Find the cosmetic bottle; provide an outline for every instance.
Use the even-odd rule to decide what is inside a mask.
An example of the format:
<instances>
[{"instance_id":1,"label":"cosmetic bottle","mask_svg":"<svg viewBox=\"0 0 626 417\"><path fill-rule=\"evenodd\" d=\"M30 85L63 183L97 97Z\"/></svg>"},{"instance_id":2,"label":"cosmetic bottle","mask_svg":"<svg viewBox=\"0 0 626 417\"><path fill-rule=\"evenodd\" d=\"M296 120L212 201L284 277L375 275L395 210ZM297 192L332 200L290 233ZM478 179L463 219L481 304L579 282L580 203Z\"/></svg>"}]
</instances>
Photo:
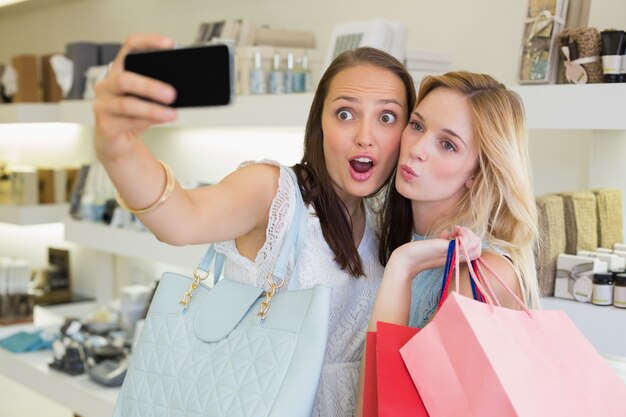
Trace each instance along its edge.
<instances>
[{"instance_id":1,"label":"cosmetic bottle","mask_svg":"<svg viewBox=\"0 0 626 417\"><path fill-rule=\"evenodd\" d=\"M592 303L596 305L604 306L608 306L613 304L613 274L609 273L598 273L593 275L593 288Z\"/></svg>"},{"instance_id":2,"label":"cosmetic bottle","mask_svg":"<svg viewBox=\"0 0 626 417\"><path fill-rule=\"evenodd\" d=\"M285 92L285 78L284 73L281 69L281 60L279 54L275 54L273 60L273 68L269 78L269 92L272 94L281 94Z\"/></svg>"},{"instance_id":3,"label":"cosmetic bottle","mask_svg":"<svg viewBox=\"0 0 626 417\"><path fill-rule=\"evenodd\" d=\"M285 93L289 94L294 92L294 56L291 52L287 56L287 68L284 75L285 79L284 83L285 85Z\"/></svg>"},{"instance_id":4,"label":"cosmetic bottle","mask_svg":"<svg viewBox=\"0 0 626 417\"><path fill-rule=\"evenodd\" d=\"M8 204L12 202L12 196L11 177L6 164L0 162L0 204Z\"/></svg>"},{"instance_id":5,"label":"cosmetic bottle","mask_svg":"<svg viewBox=\"0 0 626 417\"><path fill-rule=\"evenodd\" d=\"M619 308L626 308L626 273L620 273L615 276L614 290L613 305Z\"/></svg>"},{"instance_id":6,"label":"cosmetic bottle","mask_svg":"<svg viewBox=\"0 0 626 417\"><path fill-rule=\"evenodd\" d=\"M304 76L304 92L308 92L312 91L312 85L311 72L309 66L309 60L308 55L305 54L302 58L302 69Z\"/></svg>"},{"instance_id":7,"label":"cosmetic bottle","mask_svg":"<svg viewBox=\"0 0 626 417\"><path fill-rule=\"evenodd\" d=\"M605 83L611 83L620 82L621 76L622 53L624 38L624 31L620 30L606 30L601 32L601 49L603 69L604 76L603 81Z\"/></svg>"},{"instance_id":8,"label":"cosmetic bottle","mask_svg":"<svg viewBox=\"0 0 626 417\"><path fill-rule=\"evenodd\" d=\"M263 94L267 93L267 89L265 72L262 67L261 53L257 52L254 55L254 67L250 73L250 94Z\"/></svg>"},{"instance_id":9,"label":"cosmetic bottle","mask_svg":"<svg viewBox=\"0 0 626 417\"><path fill-rule=\"evenodd\" d=\"M302 62L302 58L296 58L294 67L293 86L293 93L303 93L305 90L305 75L303 69Z\"/></svg>"},{"instance_id":10,"label":"cosmetic bottle","mask_svg":"<svg viewBox=\"0 0 626 417\"><path fill-rule=\"evenodd\" d=\"M625 83L626 83L626 32L622 43L621 60L621 67L620 82Z\"/></svg>"}]
</instances>

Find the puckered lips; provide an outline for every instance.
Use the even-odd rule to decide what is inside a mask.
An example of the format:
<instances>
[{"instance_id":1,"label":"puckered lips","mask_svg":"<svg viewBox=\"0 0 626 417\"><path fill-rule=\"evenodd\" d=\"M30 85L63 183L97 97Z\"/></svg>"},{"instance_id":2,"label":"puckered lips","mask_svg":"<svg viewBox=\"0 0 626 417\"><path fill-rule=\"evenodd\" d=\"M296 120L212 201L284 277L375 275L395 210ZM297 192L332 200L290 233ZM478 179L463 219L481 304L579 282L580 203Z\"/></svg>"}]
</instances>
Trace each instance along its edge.
<instances>
[{"instance_id":1,"label":"puckered lips","mask_svg":"<svg viewBox=\"0 0 626 417\"><path fill-rule=\"evenodd\" d=\"M353 179L357 181L365 181L370 178L373 174L376 163L375 159L369 155L357 155L349 160L350 168L350 173Z\"/></svg>"},{"instance_id":2,"label":"puckered lips","mask_svg":"<svg viewBox=\"0 0 626 417\"><path fill-rule=\"evenodd\" d=\"M410 166L406 164L402 164L399 168L399 172L403 178L407 181L411 181L418 177L416 173Z\"/></svg>"}]
</instances>

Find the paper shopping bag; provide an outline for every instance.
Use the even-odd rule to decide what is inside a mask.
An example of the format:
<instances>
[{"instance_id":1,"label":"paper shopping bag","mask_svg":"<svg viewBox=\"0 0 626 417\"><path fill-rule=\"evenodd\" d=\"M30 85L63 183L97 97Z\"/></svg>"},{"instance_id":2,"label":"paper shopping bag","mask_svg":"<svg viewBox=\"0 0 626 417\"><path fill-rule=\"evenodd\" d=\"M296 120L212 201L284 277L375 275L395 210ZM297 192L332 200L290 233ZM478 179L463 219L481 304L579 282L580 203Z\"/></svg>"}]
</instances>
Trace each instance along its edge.
<instances>
[{"instance_id":1,"label":"paper shopping bag","mask_svg":"<svg viewBox=\"0 0 626 417\"><path fill-rule=\"evenodd\" d=\"M452 292L432 322L412 338L401 350L404 361L431 417L467 416L566 417L585 416L626 417L626 387L608 365L562 311L516 311L478 302Z\"/></svg>"},{"instance_id":2,"label":"paper shopping bag","mask_svg":"<svg viewBox=\"0 0 626 417\"><path fill-rule=\"evenodd\" d=\"M366 338L365 357L364 385L363 398L363 417L378 417L377 377L376 368L376 350L377 332L367 332Z\"/></svg>"},{"instance_id":3,"label":"paper shopping bag","mask_svg":"<svg viewBox=\"0 0 626 417\"><path fill-rule=\"evenodd\" d=\"M400 354L400 348L421 329L381 322L377 322L377 330L376 363L378 386L378 417L428 417L428 413L405 365Z\"/></svg>"},{"instance_id":4,"label":"paper shopping bag","mask_svg":"<svg viewBox=\"0 0 626 417\"><path fill-rule=\"evenodd\" d=\"M366 343L366 357L363 417L428 417L426 410L404 363L400 354L400 348L420 329L405 326L381 322L377 322L377 332L368 332Z\"/></svg>"}]
</instances>

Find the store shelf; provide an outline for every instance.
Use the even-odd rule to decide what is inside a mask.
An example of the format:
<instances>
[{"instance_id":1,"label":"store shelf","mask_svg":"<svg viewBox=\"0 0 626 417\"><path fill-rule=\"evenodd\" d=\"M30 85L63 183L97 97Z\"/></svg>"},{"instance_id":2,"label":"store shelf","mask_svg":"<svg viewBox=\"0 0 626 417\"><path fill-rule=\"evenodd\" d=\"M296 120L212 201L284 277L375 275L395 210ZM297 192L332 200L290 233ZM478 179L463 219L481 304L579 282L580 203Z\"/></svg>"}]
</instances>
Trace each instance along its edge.
<instances>
[{"instance_id":1,"label":"store shelf","mask_svg":"<svg viewBox=\"0 0 626 417\"><path fill-rule=\"evenodd\" d=\"M510 88L519 93L524 104L527 121L528 129L571 129L594 130L619 130L626 129L626 118L623 111L626 107L626 84L589 84L587 85L549 85L511 86Z\"/></svg>"},{"instance_id":2,"label":"store shelf","mask_svg":"<svg viewBox=\"0 0 626 417\"><path fill-rule=\"evenodd\" d=\"M50 369L48 365L52 360L52 352L48 350L43 351L15 354L0 348L0 374L16 382L21 384L71 410L78 415L93 417L108 417L112 415L115 402L119 392L119 388L111 388L102 386L90 380L87 375L70 376L63 373ZM47 331L56 332L63 321L61 315L73 317L82 317L89 312L94 312L97 307L94 303L79 303L75 305L62 305L60 310L55 307L50 315L58 314L58 319L55 323L47 321L44 325L24 324L26 325L0 326L0 339L20 331L31 332L43 329ZM41 310L50 308L48 307L37 307Z\"/></svg>"},{"instance_id":3,"label":"store shelf","mask_svg":"<svg viewBox=\"0 0 626 417\"><path fill-rule=\"evenodd\" d=\"M146 231L113 228L104 224L78 221L67 217L64 221L65 231L65 239L89 248L119 255L140 258L155 262L170 264L185 267L192 269L199 261L206 250L208 245L191 245L179 247L169 245L157 240L154 235Z\"/></svg>"},{"instance_id":4,"label":"store shelf","mask_svg":"<svg viewBox=\"0 0 626 417\"><path fill-rule=\"evenodd\" d=\"M313 98L313 94L294 94L272 95L249 95L236 97L232 105L206 108L194 108L178 109L179 115L178 120L173 123L158 125L165 127L214 127L218 128L229 127L303 127L306 123L309 109ZM8 104L0 105L0 123L45 122L63 122L90 125L94 125L94 117L92 109L93 101L69 100L54 104Z\"/></svg>"},{"instance_id":5,"label":"store shelf","mask_svg":"<svg viewBox=\"0 0 626 417\"><path fill-rule=\"evenodd\" d=\"M306 125L307 118L314 94L295 94L267 95L249 95L236 97L234 103L228 106L197 109L179 109L179 119L174 123L162 125L166 127L294 127L302 127Z\"/></svg>"},{"instance_id":6,"label":"store shelf","mask_svg":"<svg viewBox=\"0 0 626 417\"><path fill-rule=\"evenodd\" d=\"M509 87L519 93L524 103L527 119L527 126L531 129L574 129L597 130L617 130L626 129L626 117L623 117L623 110L626 106L626 84L591 84L587 85L545 85L513 86ZM187 109L179 109L179 117L176 122L159 126L170 127L301 127L305 125L313 93L284 95L250 95L237 97L232 105L207 108ZM71 100L55 104L0 104L0 123L53 122L64 122L93 125L92 101Z\"/></svg>"},{"instance_id":7,"label":"store shelf","mask_svg":"<svg viewBox=\"0 0 626 417\"><path fill-rule=\"evenodd\" d=\"M66 100L59 103L59 122L74 123L91 126L95 124L95 118L93 112L93 101L89 100Z\"/></svg>"},{"instance_id":8,"label":"store shelf","mask_svg":"<svg viewBox=\"0 0 626 417\"><path fill-rule=\"evenodd\" d=\"M0 123L27 123L50 122L60 121L60 109L58 104L50 103L17 103L15 104L0 104Z\"/></svg>"},{"instance_id":9,"label":"store shelf","mask_svg":"<svg viewBox=\"0 0 626 417\"><path fill-rule=\"evenodd\" d=\"M624 331L626 320L626 309L622 309L611 306L599 306L589 303L582 303L577 301L562 299L551 297L544 297L541 301L542 308L549 310L561 310L565 312L572 321L594 346L600 353L608 355L617 355L622 357L626 357L626 332Z\"/></svg>"},{"instance_id":10,"label":"store shelf","mask_svg":"<svg viewBox=\"0 0 626 417\"><path fill-rule=\"evenodd\" d=\"M43 204L39 205L0 205L0 222L21 225L28 225L52 223L60 223L67 215L69 211L69 204Z\"/></svg>"}]
</instances>

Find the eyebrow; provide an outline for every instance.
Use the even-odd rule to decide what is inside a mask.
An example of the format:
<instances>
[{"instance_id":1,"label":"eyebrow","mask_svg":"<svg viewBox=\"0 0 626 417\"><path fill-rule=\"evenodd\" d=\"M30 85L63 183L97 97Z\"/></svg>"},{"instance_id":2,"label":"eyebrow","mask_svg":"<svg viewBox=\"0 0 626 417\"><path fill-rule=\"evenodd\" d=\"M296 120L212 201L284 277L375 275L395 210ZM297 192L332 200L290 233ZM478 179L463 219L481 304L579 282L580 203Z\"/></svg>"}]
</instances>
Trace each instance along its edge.
<instances>
[{"instance_id":1,"label":"eyebrow","mask_svg":"<svg viewBox=\"0 0 626 417\"><path fill-rule=\"evenodd\" d=\"M403 106L396 100L394 99L379 99L375 101L378 104L395 104L401 107ZM358 98L350 96L339 96L334 99L333 98L333 102L340 100L345 100L351 102L357 102L357 104L360 100Z\"/></svg>"},{"instance_id":2,"label":"eyebrow","mask_svg":"<svg viewBox=\"0 0 626 417\"><path fill-rule=\"evenodd\" d=\"M448 134L457 138L467 147L467 145L463 138L459 135L450 129L445 128L441 130ZM412 113L422 121L425 121L424 117L419 113L416 111L415 111Z\"/></svg>"}]
</instances>

